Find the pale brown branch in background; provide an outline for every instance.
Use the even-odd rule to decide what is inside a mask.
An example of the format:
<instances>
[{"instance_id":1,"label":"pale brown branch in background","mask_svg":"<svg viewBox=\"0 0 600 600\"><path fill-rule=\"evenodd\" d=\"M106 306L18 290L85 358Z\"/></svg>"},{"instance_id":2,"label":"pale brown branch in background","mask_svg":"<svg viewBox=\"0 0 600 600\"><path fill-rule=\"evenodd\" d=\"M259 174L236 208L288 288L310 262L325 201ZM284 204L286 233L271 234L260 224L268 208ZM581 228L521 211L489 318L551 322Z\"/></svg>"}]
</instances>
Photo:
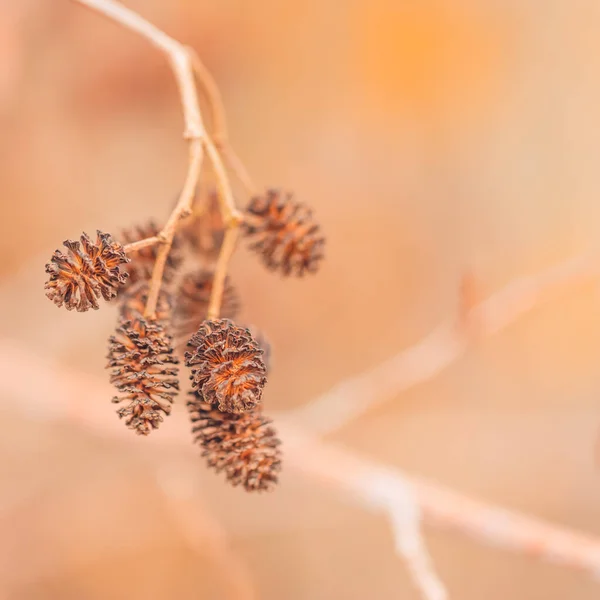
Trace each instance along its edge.
<instances>
[{"instance_id":1,"label":"pale brown branch in background","mask_svg":"<svg viewBox=\"0 0 600 600\"><path fill-rule=\"evenodd\" d=\"M399 489L405 490L407 485L412 489L425 522L437 527L449 528L485 544L580 570L596 578L600 573L600 539L564 528L539 519L474 499L438 484L407 475L399 469L388 467L331 444L321 442L301 432L294 423L279 418L278 427L285 446L287 464L308 476L344 491L344 497L391 514ZM5 408L23 411L33 419L66 420L99 435L117 438L126 443L138 443L104 411L104 401L110 390L108 385L92 377L71 371L31 353L10 340L0 340L0 363L11 376L0 378L0 398L5 398ZM188 454L196 451L188 444L189 424L182 414L173 413L169 427L147 441L147 452L153 447L163 455L167 448ZM37 374L34 380L26 376L33 371Z\"/></svg>"},{"instance_id":2,"label":"pale brown branch in background","mask_svg":"<svg viewBox=\"0 0 600 600\"><path fill-rule=\"evenodd\" d=\"M245 166L232 147L229 137L226 114L222 96L214 78L195 51L190 48L189 52L192 58L193 67L199 84L207 99L211 114L212 128L211 137L215 145L231 169L251 196L256 194L256 188Z\"/></svg>"},{"instance_id":3,"label":"pale brown branch in background","mask_svg":"<svg viewBox=\"0 0 600 600\"><path fill-rule=\"evenodd\" d=\"M289 413L290 418L304 427L320 434L332 433L376 407L396 397L400 393L435 376L463 356L472 340L499 332L547 298L552 291L597 277L600 272L600 259L597 255L587 254L551 267L538 273L515 280L491 297L441 326L416 344L367 371L344 380L327 392L309 403Z\"/></svg>"}]
</instances>

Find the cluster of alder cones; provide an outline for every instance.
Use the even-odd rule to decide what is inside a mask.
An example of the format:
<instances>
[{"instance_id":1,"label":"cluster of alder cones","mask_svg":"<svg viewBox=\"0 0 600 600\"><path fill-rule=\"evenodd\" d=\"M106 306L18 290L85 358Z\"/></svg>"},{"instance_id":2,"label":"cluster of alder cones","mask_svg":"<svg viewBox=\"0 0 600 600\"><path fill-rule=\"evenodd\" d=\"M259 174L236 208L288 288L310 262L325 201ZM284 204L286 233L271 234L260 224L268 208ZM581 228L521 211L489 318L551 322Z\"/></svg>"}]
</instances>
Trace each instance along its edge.
<instances>
[{"instance_id":1,"label":"cluster of alder cones","mask_svg":"<svg viewBox=\"0 0 600 600\"><path fill-rule=\"evenodd\" d=\"M152 223L122 232L120 243L106 233L98 232L95 241L83 233L78 241L64 241L65 251L56 250L46 268L49 278L45 285L46 294L57 306L81 312L99 308L100 299L119 302L119 318L115 333L109 339L108 365L111 382L119 392L112 401L120 406L117 413L133 431L146 436L168 416L179 389L179 365L181 357L190 370L191 388L187 405L195 437L209 466L224 473L233 485L242 485L249 491L271 489L276 482L281 460L278 438L270 420L262 414L262 396L269 370L270 348L264 337L253 327L241 327L234 322L239 308L238 296L230 283L226 280L219 319L207 319L217 255L224 237L215 194L206 198L196 201L195 210L179 227L166 263L155 313L152 318L144 317L158 245L127 249L129 244L158 235L160 230ZM282 274L299 276L316 271L323 256L324 240L310 210L288 195L270 189L266 194L252 198L244 214L242 233L267 267Z\"/></svg>"}]
</instances>

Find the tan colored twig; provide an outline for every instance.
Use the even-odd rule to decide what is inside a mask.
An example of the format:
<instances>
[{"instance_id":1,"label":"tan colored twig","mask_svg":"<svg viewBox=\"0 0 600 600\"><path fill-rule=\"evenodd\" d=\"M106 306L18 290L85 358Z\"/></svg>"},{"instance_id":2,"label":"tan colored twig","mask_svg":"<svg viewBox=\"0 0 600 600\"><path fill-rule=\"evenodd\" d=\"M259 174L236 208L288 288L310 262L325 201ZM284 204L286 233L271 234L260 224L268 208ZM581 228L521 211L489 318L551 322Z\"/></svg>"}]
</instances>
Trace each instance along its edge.
<instances>
[{"instance_id":1,"label":"tan colored twig","mask_svg":"<svg viewBox=\"0 0 600 600\"><path fill-rule=\"evenodd\" d=\"M243 219L242 214L236 207L228 177L220 155L212 141L207 137L205 141L206 152L212 164L217 179L218 195L223 220L225 227L225 232L215 269L207 318L216 320L219 316L226 278L238 235L240 225Z\"/></svg>"},{"instance_id":2,"label":"tan colored twig","mask_svg":"<svg viewBox=\"0 0 600 600\"><path fill-rule=\"evenodd\" d=\"M245 166L233 148L230 142L225 108L219 88L214 78L194 50L190 48L189 50L197 80L208 102L211 114L212 127L211 136L215 146L224 158L228 165L251 196L256 194L256 188Z\"/></svg>"},{"instance_id":3,"label":"tan colored twig","mask_svg":"<svg viewBox=\"0 0 600 600\"><path fill-rule=\"evenodd\" d=\"M472 341L481 337L492 335L502 330L549 296L551 292L570 285L597 277L600 273L600 261L596 255L590 254L569 260L530 276L517 279L488 299L474 306L469 306L464 302L460 301L458 317L441 326L416 344L367 371L344 380L323 395L289 414L290 418L302 426L320 434L326 434L336 431L372 409L396 397L400 393L435 376L463 356Z\"/></svg>"},{"instance_id":4,"label":"tan colored twig","mask_svg":"<svg viewBox=\"0 0 600 600\"><path fill-rule=\"evenodd\" d=\"M129 243L123 246L125 252L130 254L138 252L143 249L157 244L162 242L162 238L156 236Z\"/></svg>"},{"instance_id":5,"label":"tan colored twig","mask_svg":"<svg viewBox=\"0 0 600 600\"><path fill-rule=\"evenodd\" d=\"M165 226L157 237L162 241L153 270L145 313L146 317L154 318L165 265L179 221L190 213L200 173L203 154L203 141L206 135L201 115L190 55L186 47L170 37L134 12L114 0L74 0L100 13L124 27L137 33L152 43L168 57L179 88L185 125L184 138L189 141L189 163L187 175L178 201Z\"/></svg>"},{"instance_id":6,"label":"tan colored twig","mask_svg":"<svg viewBox=\"0 0 600 600\"><path fill-rule=\"evenodd\" d=\"M177 203L161 232L157 236L125 246L126 251L133 252L154 244L160 243L152 275L145 313L145 317L154 318L165 266L180 220L191 214L195 192L200 176L204 150L206 150L217 179L219 203L227 232L236 230L242 220L242 214L236 208L228 177L220 155L214 143L206 133L202 118L196 86L193 63L201 64L197 56L188 48L170 37L134 12L114 0L74 0L113 20L120 25L137 33L151 42L169 58L179 89L185 125L184 137L189 143L189 163L186 178ZM229 248L223 248L221 252L213 286L211 304L214 314L218 316L224 283L231 255ZM218 90L210 74L205 69L205 75L213 84L212 94L219 99L218 107L222 107ZM224 124L224 113L212 113L221 128ZM234 232L228 238L235 238Z\"/></svg>"},{"instance_id":7,"label":"tan colored twig","mask_svg":"<svg viewBox=\"0 0 600 600\"><path fill-rule=\"evenodd\" d=\"M343 497L388 514L396 528L401 515L392 516L392 510L414 511L406 501L412 491L425 522L438 527L449 528L482 543L583 571L594 577L600 576L600 539L488 503L476 500L440 485L410 476L399 469L387 467L329 443L325 444L300 431L295 423L279 418L277 424L285 449L286 465L344 492ZM109 386L96 378L67 370L53 362L39 357L10 340L0 340L0 363L11 376L0 378L0 399L4 399L6 409L23 411L36 420L66 420L99 435L117 438L126 443L137 443L126 430L113 421L111 414L104 410L105 397L110 393ZM170 419L170 426L148 440L147 451L154 447L162 456L166 449L193 454L195 449L189 442L189 424L183 414L175 412ZM428 558L417 560L417 570L428 564ZM32 372L36 373L35 379L26 376Z\"/></svg>"},{"instance_id":8,"label":"tan colored twig","mask_svg":"<svg viewBox=\"0 0 600 600\"><path fill-rule=\"evenodd\" d=\"M217 261L213 278L213 287L207 313L207 319L218 319L225 285L226 277L229 263L234 252L239 230L238 226L235 225L228 228L225 233L223 241Z\"/></svg>"}]
</instances>

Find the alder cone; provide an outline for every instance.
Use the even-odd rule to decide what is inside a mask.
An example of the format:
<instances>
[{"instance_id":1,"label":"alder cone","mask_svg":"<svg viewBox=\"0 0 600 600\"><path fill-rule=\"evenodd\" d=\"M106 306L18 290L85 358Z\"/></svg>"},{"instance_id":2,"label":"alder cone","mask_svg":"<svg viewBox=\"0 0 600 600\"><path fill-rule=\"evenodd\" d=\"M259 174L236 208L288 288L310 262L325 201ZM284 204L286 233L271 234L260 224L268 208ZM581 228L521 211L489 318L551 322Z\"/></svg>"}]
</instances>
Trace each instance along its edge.
<instances>
[{"instance_id":1,"label":"alder cone","mask_svg":"<svg viewBox=\"0 0 600 600\"><path fill-rule=\"evenodd\" d=\"M129 275L129 285L133 285L140 281L147 281L151 279L154 266L160 244L155 244L130 253L130 263L127 268ZM136 242L147 238L157 236L160 232L160 228L151 220L144 224L136 226L123 230L121 236L125 244ZM168 284L172 282L176 272L183 262L183 257L180 245L179 235L175 235L165 266L163 273L163 281Z\"/></svg>"},{"instance_id":2,"label":"alder cone","mask_svg":"<svg viewBox=\"0 0 600 600\"><path fill-rule=\"evenodd\" d=\"M237 326L228 319L206 320L188 342L188 346L195 349L185 353L186 366L191 367L192 388L200 394L206 402L216 406L222 411L238 414L251 410L260 404L266 380L266 367L262 357L263 351L252 337L249 330Z\"/></svg>"},{"instance_id":3,"label":"alder cone","mask_svg":"<svg viewBox=\"0 0 600 600\"><path fill-rule=\"evenodd\" d=\"M45 269L50 276L45 284L46 296L60 307L64 305L67 310L75 309L79 312L85 312L91 308L98 310L100 297L107 301L115 297L120 286L124 285L127 279L127 273L120 266L129 262L121 244L112 240L110 234L97 231L97 237L94 243L86 233L81 234L80 241L67 240L62 243L69 252L55 251L50 262L46 264Z\"/></svg>"},{"instance_id":4,"label":"alder cone","mask_svg":"<svg viewBox=\"0 0 600 600\"><path fill-rule=\"evenodd\" d=\"M265 195L253 197L246 211L247 217L243 225L243 231L251 241L249 248L260 255L264 264L270 269L279 271L285 276L293 275L302 276L306 273L316 272L323 257L324 238L320 232L320 226L315 222L311 210L303 204L293 200L293 195L289 193L285 195L278 190L268 190Z\"/></svg>"},{"instance_id":5,"label":"alder cone","mask_svg":"<svg viewBox=\"0 0 600 600\"><path fill-rule=\"evenodd\" d=\"M203 269L196 272L187 274L183 279L178 290L176 307L174 313L174 331L177 338L181 337L187 339L197 331L202 322L206 319L213 287L214 272ZM239 311L240 304L237 292L230 282L228 276L225 281L220 313L223 318L233 319Z\"/></svg>"},{"instance_id":6,"label":"alder cone","mask_svg":"<svg viewBox=\"0 0 600 600\"><path fill-rule=\"evenodd\" d=\"M120 314L123 321L133 321L143 317L148 298L150 283L149 281L140 281L130 287L128 286L122 296L120 310ZM156 320L164 323L168 322L171 316L172 304L172 295L161 285L157 303L155 316Z\"/></svg>"},{"instance_id":7,"label":"alder cone","mask_svg":"<svg viewBox=\"0 0 600 600\"><path fill-rule=\"evenodd\" d=\"M163 415L170 414L172 403L179 389L177 359L173 354L171 339L159 322L139 318L132 321L121 320L115 334L109 338L108 368L112 369L110 380L122 394L113 398L113 403L126 403L117 412L120 418L124 419L128 427L141 435L147 435L163 421Z\"/></svg>"},{"instance_id":8,"label":"alder cone","mask_svg":"<svg viewBox=\"0 0 600 600\"><path fill-rule=\"evenodd\" d=\"M180 230L182 240L189 245L194 253L198 255L209 263L216 261L224 236L224 227L216 189L212 189L194 202L192 215L183 222Z\"/></svg>"},{"instance_id":9,"label":"alder cone","mask_svg":"<svg viewBox=\"0 0 600 600\"><path fill-rule=\"evenodd\" d=\"M269 491L277 484L281 463L280 442L270 420L262 415L258 409L240 415L221 412L193 391L187 404L193 426L192 431L205 459L210 467L219 472L224 472L227 479L233 486L243 485L246 491Z\"/></svg>"}]
</instances>

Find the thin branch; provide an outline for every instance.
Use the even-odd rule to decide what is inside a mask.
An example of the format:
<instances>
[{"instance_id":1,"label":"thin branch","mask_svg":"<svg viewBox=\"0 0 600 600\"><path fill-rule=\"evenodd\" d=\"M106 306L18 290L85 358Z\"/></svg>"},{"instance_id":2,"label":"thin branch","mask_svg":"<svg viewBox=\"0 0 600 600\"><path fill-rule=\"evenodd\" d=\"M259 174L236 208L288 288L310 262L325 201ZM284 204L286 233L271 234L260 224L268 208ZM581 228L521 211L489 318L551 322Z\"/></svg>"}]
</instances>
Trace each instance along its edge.
<instances>
[{"instance_id":1,"label":"thin branch","mask_svg":"<svg viewBox=\"0 0 600 600\"><path fill-rule=\"evenodd\" d=\"M138 241L127 244L123 247L125 252L130 254L135 253L143 249L163 242L161 238L157 236L146 238Z\"/></svg>"},{"instance_id":2,"label":"thin branch","mask_svg":"<svg viewBox=\"0 0 600 600\"><path fill-rule=\"evenodd\" d=\"M212 140L207 136L204 141L205 148L212 165L216 177L219 203L221 210L223 221L226 227L237 226L243 219L242 213L236 207L230 183L224 166L221 157Z\"/></svg>"},{"instance_id":3,"label":"thin branch","mask_svg":"<svg viewBox=\"0 0 600 600\"><path fill-rule=\"evenodd\" d=\"M188 172L185 183L178 202L175 208L160 235L165 241L158 251L152 274L151 281L145 312L146 317L154 317L166 262L170 251L175 233L180 219L184 218L190 214L200 173L203 154L201 139L191 139L189 149L190 156Z\"/></svg>"},{"instance_id":4,"label":"thin branch","mask_svg":"<svg viewBox=\"0 0 600 600\"><path fill-rule=\"evenodd\" d=\"M177 204L165 226L157 237L164 242L158 252L152 275L145 313L146 317L154 317L165 265L169 253L179 220L190 214L200 173L203 156L203 141L206 137L201 115L191 59L187 48L129 9L114 0L74 0L100 13L122 26L135 32L145 38L168 56L180 93L185 125L184 138L189 141L189 164L186 179Z\"/></svg>"},{"instance_id":5,"label":"thin branch","mask_svg":"<svg viewBox=\"0 0 600 600\"><path fill-rule=\"evenodd\" d=\"M286 464L308 476L345 491L344 498L350 498L366 506L387 512L403 505L400 501L394 504L394 492L404 500L405 495L397 492L409 485L416 497L424 522L437 527L448 528L482 543L583 571L597 579L600 574L600 539L555 525L546 521L474 499L445 487L407 474L399 469L387 467L329 443L323 443L301 432L287 421L279 418L278 428L285 447ZM98 435L117 438L125 443L140 443L105 410L105 401L112 393L109 385L96 378L68 370L52 361L39 357L10 340L0 340L0 362L11 377L0 378L0 398L5 398L5 408L22 411L35 420L66 420ZM189 442L189 424L183 414L175 412L170 418L169 426L147 441L147 450L153 447L162 455L167 449L190 454L197 451ZM36 378L27 377L30 372L36 372Z\"/></svg>"},{"instance_id":6,"label":"thin branch","mask_svg":"<svg viewBox=\"0 0 600 600\"><path fill-rule=\"evenodd\" d=\"M289 413L290 418L304 427L320 434L327 434L336 431L372 409L388 401L407 389L433 378L464 355L473 339L495 334L508 326L548 297L551 292L599 276L600 262L597 255L584 255L559 264L536 274L516 280L490 298L471 308L469 312L441 326L416 344L369 370L340 382L329 391L300 408Z\"/></svg>"},{"instance_id":7,"label":"thin branch","mask_svg":"<svg viewBox=\"0 0 600 600\"><path fill-rule=\"evenodd\" d=\"M213 279L212 290L207 315L207 319L217 319L219 316L225 284L228 267L236 245L239 231L239 225L233 224L226 230L216 265Z\"/></svg>"},{"instance_id":8,"label":"thin branch","mask_svg":"<svg viewBox=\"0 0 600 600\"><path fill-rule=\"evenodd\" d=\"M197 80L205 94L211 112L212 130L211 137L216 147L224 158L230 168L236 175L251 196L256 194L256 188L245 166L234 150L229 139L226 114L221 93L215 79L194 50L190 48L189 50Z\"/></svg>"},{"instance_id":9,"label":"thin branch","mask_svg":"<svg viewBox=\"0 0 600 600\"><path fill-rule=\"evenodd\" d=\"M394 538L396 552L406 565L415 585L426 600L446 600L448 595L442 582L436 573L420 532L421 511L413 485L408 477L385 466L363 461L332 445L320 443L304 435L291 427L282 427L278 421L279 430L285 445L286 464L311 477L316 478L359 501L366 509L382 513L388 517Z\"/></svg>"}]
</instances>

